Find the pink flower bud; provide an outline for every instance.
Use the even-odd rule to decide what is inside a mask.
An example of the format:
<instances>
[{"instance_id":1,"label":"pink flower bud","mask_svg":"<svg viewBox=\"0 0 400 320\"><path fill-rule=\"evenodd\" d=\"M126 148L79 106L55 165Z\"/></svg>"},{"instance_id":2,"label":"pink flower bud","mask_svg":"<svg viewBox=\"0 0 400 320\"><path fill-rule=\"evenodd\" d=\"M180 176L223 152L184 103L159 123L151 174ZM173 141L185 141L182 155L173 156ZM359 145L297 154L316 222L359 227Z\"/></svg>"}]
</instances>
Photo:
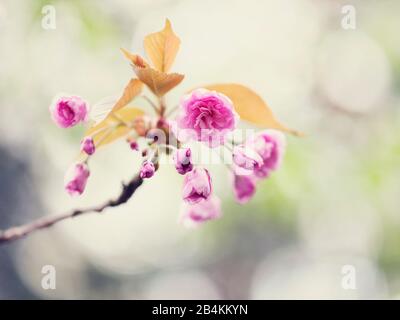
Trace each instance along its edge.
<instances>
[{"instance_id":1,"label":"pink flower bud","mask_svg":"<svg viewBox=\"0 0 400 320\"><path fill-rule=\"evenodd\" d=\"M154 175L155 171L155 167L152 161L147 160L143 162L140 172L140 177L143 179L150 178Z\"/></svg>"},{"instance_id":2,"label":"pink flower bud","mask_svg":"<svg viewBox=\"0 0 400 320\"><path fill-rule=\"evenodd\" d=\"M81 151L85 152L87 155L91 155L94 154L95 150L95 145L93 140L92 137L86 137L82 140L81 145Z\"/></svg>"},{"instance_id":3,"label":"pink flower bud","mask_svg":"<svg viewBox=\"0 0 400 320\"><path fill-rule=\"evenodd\" d=\"M220 199L216 196L212 196L208 199L192 205L185 203L182 206L180 221L184 226L189 227L196 227L205 222L211 220L219 218L222 215Z\"/></svg>"},{"instance_id":4,"label":"pink flower bud","mask_svg":"<svg viewBox=\"0 0 400 320\"><path fill-rule=\"evenodd\" d=\"M254 174L259 178L264 178L268 176L270 172L278 169L282 161L285 149L286 143L284 134L279 131L273 130L265 130L257 135L254 139L253 142L254 147L263 160L263 164L254 170Z\"/></svg>"},{"instance_id":5,"label":"pink flower bud","mask_svg":"<svg viewBox=\"0 0 400 320\"><path fill-rule=\"evenodd\" d=\"M236 165L241 168L252 171L256 168L258 168L263 164L263 160L261 157L254 149L249 146L239 145L241 146L236 146L233 151L233 160Z\"/></svg>"},{"instance_id":6,"label":"pink flower bud","mask_svg":"<svg viewBox=\"0 0 400 320\"><path fill-rule=\"evenodd\" d=\"M197 203L203 200L207 200L211 194L212 191L211 178L207 170L203 168L195 168L186 174L184 178L183 195L183 199L187 202L192 204Z\"/></svg>"},{"instance_id":7,"label":"pink flower bud","mask_svg":"<svg viewBox=\"0 0 400 320\"><path fill-rule=\"evenodd\" d=\"M177 149L174 153L173 158L175 165L175 167L178 173L183 175L192 170L193 168L192 160L191 155L191 149L189 148L180 148L182 149Z\"/></svg>"},{"instance_id":8,"label":"pink flower bud","mask_svg":"<svg viewBox=\"0 0 400 320\"><path fill-rule=\"evenodd\" d=\"M234 193L236 199L239 203L243 204L247 202L252 198L255 193L256 190L255 179L253 176L249 176L235 175L234 177L234 181L233 185Z\"/></svg>"},{"instance_id":9,"label":"pink flower bud","mask_svg":"<svg viewBox=\"0 0 400 320\"><path fill-rule=\"evenodd\" d=\"M130 142L130 148L133 150L138 151L139 149L139 143L138 145L137 141L133 140L131 141Z\"/></svg>"},{"instance_id":10,"label":"pink flower bud","mask_svg":"<svg viewBox=\"0 0 400 320\"><path fill-rule=\"evenodd\" d=\"M61 97L56 100L50 107L50 111L53 119L58 126L62 128L68 128L74 126L80 122L85 121L87 117L88 111L88 107L85 101L83 101L80 97L74 96L68 97Z\"/></svg>"},{"instance_id":11,"label":"pink flower bud","mask_svg":"<svg viewBox=\"0 0 400 320\"><path fill-rule=\"evenodd\" d=\"M65 176L65 189L70 195L74 196L82 194L85 188L90 172L88 166L84 163L77 163L70 167L67 172Z\"/></svg>"}]
</instances>

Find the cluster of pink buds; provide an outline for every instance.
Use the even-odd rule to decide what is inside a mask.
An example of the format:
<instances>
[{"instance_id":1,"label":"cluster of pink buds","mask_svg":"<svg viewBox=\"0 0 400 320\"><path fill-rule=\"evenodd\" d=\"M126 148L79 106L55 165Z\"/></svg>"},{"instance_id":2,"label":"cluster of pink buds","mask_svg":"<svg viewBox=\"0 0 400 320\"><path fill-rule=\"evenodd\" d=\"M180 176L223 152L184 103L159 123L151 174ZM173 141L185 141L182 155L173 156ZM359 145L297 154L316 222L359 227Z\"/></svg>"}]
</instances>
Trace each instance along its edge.
<instances>
[{"instance_id":1,"label":"cluster of pink buds","mask_svg":"<svg viewBox=\"0 0 400 320\"><path fill-rule=\"evenodd\" d=\"M235 147L233 151L234 173L234 192L236 199L239 203L245 203L251 199L256 190L256 184L259 180L267 178L271 172L279 168L285 149L285 137L281 132L274 130L266 130L257 134L249 139L243 144Z\"/></svg>"},{"instance_id":2,"label":"cluster of pink buds","mask_svg":"<svg viewBox=\"0 0 400 320\"><path fill-rule=\"evenodd\" d=\"M205 143L211 148L225 144L227 135L236 128L238 117L230 99L224 95L216 92L198 88L182 98L180 105L180 112L178 116L176 133L177 137L191 138ZM233 189L236 200L240 203L245 203L255 194L257 181L269 176L270 172L276 170L281 162L285 147L285 137L281 132L274 130L266 130L250 138L243 144L234 147L232 154L233 162L231 169L233 176ZM193 226L205 221L217 218L221 216L220 200L212 192L211 178L207 169L197 167L193 168L191 161L191 151L187 147L176 150L174 157L176 169L181 174L185 174L183 190L183 198L185 202L182 212L182 220L187 225Z\"/></svg>"},{"instance_id":3,"label":"cluster of pink buds","mask_svg":"<svg viewBox=\"0 0 400 320\"><path fill-rule=\"evenodd\" d=\"M179 106L179 114L174 121L161 120L148 121L143 130L142 137L151 137L151 145L164 145L165 141L159 142L151 133L153 129L164 129L176 138L178 147L169 145L173 151L172 158L177 172L184 176L182 194L183 203L180 221L187 226L195 226L209 220L221 217L221 202L217 196L213 194L212 180L208 170L193 163L191 149L183 146L185 141L194 140L204 143L211 148L228 144L227 136L237 128L238 116L230 99L221 93L204 89L197 89L182 97ZM232 163L230 167L233 177L233 188L235 199L242 204L250 200L255 193L257 182L269 176L272 171L276 170L281 162L285 147L285 137L281 132L268 129L248 138L242 143L234 146L232 150ZM76 124L86 117L87 111L87 104L77 97L66 98L62 97L50 108L54 119L61 126L66 128ZM83 193L89 174L87 162L75 164L66 174L65 188L70 195L79 195ZM149 155L149 149L145 149L141 153L145 159L142 164L139 175L143 180L153 177L158 166L157 156L159 149L153 150ZM92 137L86 136L81 143L81 151L89 156L95 152L96 148ZM139 150L139 145L136 139L128 138L127 140L132 150Z\"/></svg>"}]
</instances>

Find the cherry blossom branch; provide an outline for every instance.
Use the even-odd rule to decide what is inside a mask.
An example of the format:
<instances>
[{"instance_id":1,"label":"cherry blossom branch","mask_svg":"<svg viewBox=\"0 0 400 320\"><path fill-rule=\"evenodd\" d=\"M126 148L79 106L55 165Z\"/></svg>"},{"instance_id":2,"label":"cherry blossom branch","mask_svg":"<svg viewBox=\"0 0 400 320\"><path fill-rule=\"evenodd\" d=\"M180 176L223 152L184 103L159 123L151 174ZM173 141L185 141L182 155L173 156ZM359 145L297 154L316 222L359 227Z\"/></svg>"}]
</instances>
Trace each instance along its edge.
<instances>
[{"instance_id":1,"label":"cherry blossom branch","mask_svg":"<svg viewBox=\"0 0 400 320\"><path fill-rule=\"evenodd\" d=\"M103 212L106 208L119 206L127 202L132 196L138 188L142 185L143 181L139 174L131 179L128 184L123 184L120 195L115 199L111 199L100 205L80 209L76 209L69 212L58 215L42 217L29 223L14 227L4 230L0 230L0 244L10 242L24 237L34 232L34 231L50 227L55 224L61 221L88 213L96 212L99 213Z\"/></svg>"}]
</instances>

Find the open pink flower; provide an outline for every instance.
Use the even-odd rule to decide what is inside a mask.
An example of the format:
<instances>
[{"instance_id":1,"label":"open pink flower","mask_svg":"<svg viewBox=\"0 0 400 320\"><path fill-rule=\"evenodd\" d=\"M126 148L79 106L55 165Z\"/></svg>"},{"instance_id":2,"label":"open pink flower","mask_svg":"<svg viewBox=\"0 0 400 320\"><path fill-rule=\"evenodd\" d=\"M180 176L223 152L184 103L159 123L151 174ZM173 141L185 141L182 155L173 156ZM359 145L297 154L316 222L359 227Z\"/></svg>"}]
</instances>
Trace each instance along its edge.
<instances>
[{"instance_id":1,"label":"open pink flower","mask_svg":"<svg viewBox=\"0 0 400 320\"><path fill-rule=\"evenodd\" d=\"M50 111L53 119L58 126L62 128L68 128L74 126L80 122L86 121L88 113L88 108L87 103L77 96L72 96L68 97L61 97L56 100L50 107Z\"/></svg>"},{"instance_id":2,"label":"open pink flower","mask_svg":"<svg viewBox=\"0 0 400 320\"><path fill-rule=\"evenodd\" d=\"M198 203L192 205L185 203L183 204L181 214L180 221L184 226L189 227L196 227L205 222L211 220L219 218L222 214L221 207L221 202L219 198L215 196L211 196L208 200L205 200Z\"/></svg>"},{"instance_id":3,"label":"open pink flower","mask_svg":"<svg viewBox=\"0 0 400 320\"><path fill-rule=\"evenodd\" d=\"M175 167L178 173L183 175L192 170L193 168L192 160L191 155L191 149L189 148L182 148L176 150L173 155L173 159L175 164Z\"/></svg>"},{"instance_id":4,"label":"open pink flower","mask_svg":"<svg viewBox=\"0 0 400 320\"><path fill-rule=\"evenodd\" d=\"M93 140L91 137L85 137L81 143L81 151L85 152L87 155L91 155L94 154L96 148Z\"/></svg>"},{"instance_id":5,"label":"open pink flower","mask_svg":"<svg viewBox=\"0 0 400 320\"><path fill-rule=\"evenodd\" d=\"M255 193L256 189L255 178L252 176L235 175L234 178L233 186L234 194L236 199L239 203L243 204L247 202L252 198Z\"/></svg>"},{"instance_id":6,"label":"open pink flower","mask_svg":"<svg viewBox=\"0 0 400 320\"><path fill-rule=\"evenodd\" d=\"M232 102L229 98L222 94L204 89L197 89L182 98L180 103L181 113L178 118L177 123L178 129L183 130L187 136L189 130L191 137L199 141L205 142L211 147L219 146L225 142L226 135L236 127L238 116L234 110Z\"/></svg>"},{"instance_id":7,"label":"open pink flower","mask_svg":"<svg viewBox=\"0 0 400 320\"><path fill-rule=\"evenodd\" d=\"M183 199L187 202L192 204L197 203L203 200L207 200L211 194L212 191L211 178L207 170L203 168L195 168L186 174L184 178L183 195Z\"/></svg>"},{"instance_id":8,"label":"open pink flower","mask_svg":"<svg viewBox=\"0 0 400 320\"><path fill-rule=\"evenodd\" d=\"M286 145L285 135L279 131L275 130L266 130L257 134L257 135L252 142L256 150L263 160L263 164L259 167L254 169L254 173L256 177L260 178L264 178L268 176L270 172L278 169L282 161Z\"/></svg>"},{"instance_id":9,"label":"open pink flower","mask_svg":"<svg viewBox=\"0 0 400 320\"><path fill-rule=\"evenodd\" d=\"M73 196L79 195L83 193L90 173L88 166L84 163L77 163L70 167L66 173L65 178L65 188L68 193Z\"/></svg>"}]
</instances>

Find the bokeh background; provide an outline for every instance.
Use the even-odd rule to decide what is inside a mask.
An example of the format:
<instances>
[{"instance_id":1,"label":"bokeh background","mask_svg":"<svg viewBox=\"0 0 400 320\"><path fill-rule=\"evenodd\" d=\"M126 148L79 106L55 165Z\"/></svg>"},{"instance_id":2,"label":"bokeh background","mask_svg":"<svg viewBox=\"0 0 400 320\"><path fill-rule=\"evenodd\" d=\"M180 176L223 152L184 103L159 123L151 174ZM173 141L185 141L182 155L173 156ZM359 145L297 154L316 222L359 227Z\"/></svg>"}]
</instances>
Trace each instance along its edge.
<instances>
[{"instance_id":1,"label":"bokeh background","mask_svg":"<svg viewBox=\"0 0 400 320\"><path fill-rule=\"evenodd\" d=\"M78 206L95 204L118 194L121 182L130 178L139 169L140 157L131 151L123 140L99 151L91 163L92 174L84 196L72 199L63 191L63 174L75 157L84 128L59 129L50 120L48 107L54 95L60 92L78 94L93 103L104 97L119 93L132 75L131 69L119 50L121 46L143 54L142 39L145 34L161 29L167 16L183 43L173 69L186 75L184 82L167 97L172 106L184 91L201 84L224 82L239 82L251 87L262 95L282 122L307 134L305 138L288 137L287 153L281 170L260 184L255 198L244 207L234 202L225 165L211 166L216 191L223 200L224 218L189 231L177 223L182 179L171 165L163 166L155 177L141 188L127 205L110 210L103 215L89 215L65 222L20 241L0 247L0 298L87 299L95 298L122 299L264 299L294 298L349 299L396 298L400 296L400 98L399 1L269 0L224 1L202 0L25 1L1 0L0 9L0 229L22 223L45 214L56 214ZM43 290L41 284L43 265L54 265L57 273L57 290ZM56 30L44 30L41 25L43 5L54 5L56 12ZM356 8L356 29L342 29L342 6L351 4ZM342 288L342 268L347 265L354 266L356 273L356 290Z\"/></svg>"}]
</instances>

